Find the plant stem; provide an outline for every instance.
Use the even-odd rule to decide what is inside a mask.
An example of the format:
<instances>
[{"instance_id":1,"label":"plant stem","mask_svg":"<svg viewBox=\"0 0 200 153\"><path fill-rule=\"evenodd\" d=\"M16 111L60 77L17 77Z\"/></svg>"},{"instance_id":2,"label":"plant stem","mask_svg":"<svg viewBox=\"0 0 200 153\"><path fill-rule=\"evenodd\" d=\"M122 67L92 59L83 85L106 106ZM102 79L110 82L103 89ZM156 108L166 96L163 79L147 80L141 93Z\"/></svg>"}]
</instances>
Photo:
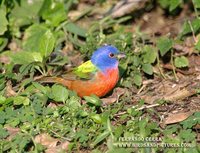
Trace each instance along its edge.
<instances>
[{"instance_id":1,"label":"plant stem","mask_svg":"<svg viewBox=\"0 0 200 153\"><path fill-rule=\"evenodd\" d=\"M166 78L162 71L160 64L159 55L157 51L157 56L156 56L158 68L162 77L165 79L166 79Z\"/></svg>"},{"instance_id":2,"label":"plant stem","mask_svg":"<svg viewBox=\"0 0 200 153\"><path fill-rule=\"evenodd\" d=\"M171 57L170 61L172 65L172 70L176 80L178 80L178 78L176 74L176 72L173 60L174 60L173 57L173 50L171 50Z\"/></svg>"}]
</instances>

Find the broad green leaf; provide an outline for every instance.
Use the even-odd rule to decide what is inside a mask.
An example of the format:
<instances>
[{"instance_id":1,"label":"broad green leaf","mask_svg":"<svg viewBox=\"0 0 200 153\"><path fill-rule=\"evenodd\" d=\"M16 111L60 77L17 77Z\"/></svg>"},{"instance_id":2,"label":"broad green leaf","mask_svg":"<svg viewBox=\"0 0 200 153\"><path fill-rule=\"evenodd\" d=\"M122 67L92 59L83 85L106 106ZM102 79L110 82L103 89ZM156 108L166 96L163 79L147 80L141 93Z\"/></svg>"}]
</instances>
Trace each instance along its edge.
<instances>
[{"instance_id":1,"label":"broad green leaf","mask_svg":"<svg viewBox=\"0 0 200 153\"><path fill-rule=\"evenodd\" d=\"M80 99L81 98L76 95L73 95L73 97L70 93L71 92L72 94L72 91L69 91L69 93L70 97L67 102L67 103L71 110L76 110L80 108L81 106Z\"/></svg>"},{"instance_id":2,"label":"broad green leaf","mask_svg":"<svg viewBox=\"0 0 200 153\"><path fill-rule=\"evenodd\" d=\"M163 56L172 48L173 44L172 40L166 37L162 37L158 39L157 42L157 46L160 51L161 56Z\"/></svg>"},{"instance_id":3,"label":"broad green leaf","mask_svg":"<svg viewBox=\"0 0 200 153\"><path fill-rule=\"evenodd\" d=\"M143 59L143 62L146 63L154 63L156 59L157 53L155 49L155 48L152 47L148 45L147 45L143 48L144 52L144 55L142 55Z\"/></svg>"},{"instance_id":4,"label":"broad green leaf","mask_svg":"<svg viewBox=\"0 0 200 153\"><path fill-rule=\"evenodd\" d=\"M134 83L138 86L141 86L142 82L142 77L140 73L136 73L133 78L134 79Z\"/></svg>"},{"instance_id":5,"label":"broad green leaf","mask_svg":"<svg viewBox=\"0 0 200 153\"><path fill-rule=\"evenodd\" d=\"M169 0L168 1L164 0L158 0L158 1L162 8L167 8L169 5Z\"/></svg>"},{"instance_id":6,"label":"broad green leaf","mask_svg":"<svg viewBox=\"0 0 200 153\"><path fill-rule=\"evenodd\" d=\"M9 132L2 127L0 127L0 138L2 142L4 137L5 139L8 135L9 137Z\"/></svg>"},{"instance_id":7,"label":"broad green leaf","mask_svg":"<svg viewBox=\"0 0 200 153\"><path fill-rule=\"evenodd\" d=\"M93 114L95 115L91 115L91 119L92 119L97 123L99 124L102 123L102 120L100 115L98 114Z\"/></svg>"},{"instance_id":8,"label":"broad green leaf","mask_svg":"<svg viewBox=\"0 0 200 153\"><path fill-rule=\"evenodd\" d=\"M84 96L84 98L87 102L96 106L101 106L102 104L102 102L99 97L95 96L96 95L92 95L90 96Z\"/></svg>"},{"instance_id":9,"label":"broad green leaf","mask_svg":"<svg viewBox=\"0 0 200 153\"><path fill-rule=\"evenodd\" d=\"M4 111L0 111L0 117L1 115L0 120L0 129L2 124L3 125L4 122L5 124L6 116ZM3 106L2 103L1 105ZM1 132L0 131L0 133L1 133Z\"/></svg>"},{"instance_id":10,"label":"broad green leaf","mask_svg":"<svg viewBox=\"0 0 200 153\"><path fill-rule=\"evenodd\" d=\"M0 104L3 105L3 104L6 99L3 95L0 95Z\"/></svg>"},{"instance_id":11,"label":"broad green leaf","mask_svg":"<svg viewBox=\"0 0 200 153\"><path fill-rule=\"evenodd\" d=\"M199 18L195 18L193 21L192 20L190 25L189 23L190 21L186 21L183 26L182 33L181 31L181 36L192 33L192 31L193 29L195 34L199 29L200 31L200 19Z\"/></svg>"},{"instance_id":12,"label":"broad green leaf","mask_svg":"<svg viewBox=\"0 0 200 153\"><path fill-rule=\"evenodd\" d=\"M194 5L194 7L199 8L200 8L200 1L198 0L192 0Z\"/></svg>"},{"instance_id":13,"label":"broad green leaf","mask_svg":"<svg viewBox=\"0 0 200 153\"><path fill-rule=\"evenodd\" d=\"M86 30L71 22L69 22L64 28L68 31L74 34L84 37L86 37Z\"/></svg>"},{"instance_id":14,"label":"broad green leaf","mask_svg":"<svg viewBox=\"0 0 200 153\"><path fill-rule=\"evenodd\" d=\"M41 54L40 54L37 52L31 52L31 54L33 58L34 62L42 62L42 58Z\"/></svg>"},{"instance_id":15,"label":"broad green leaf","mask_svg":"<svg viewBox=\"0 0 200 153\"><path fill-rule=\"evenodd\" d=\"M43 19L46 20L46 23L52 26L57 26L63 21L67 19L67 11L66 13L64 3L60 2L61 1L45 0L41 10L40 9L40 13Z\"/></svg>"},{"instance_id":16,"label":"broad green leaf","mask_svg":"<svg viewBox=\"0 0 200 153\"><path fill-rule=\"evenodd\" d=\"M42 6L43 2L43 0L30 0L32 1L27 0L23 0L19 2L21 3L15 3L15 7L12 10L10 16L10 22L11 28L17 28L21 26L27 25L34 22L35 21L37 21L39 17L38 14L38 13Z\"/></svg>"},{"instance_id":17,"label":"broad green leaf","mask_svg":"<svg viewBox=\"0 0 200 153\"><path fill-rule=\"evenodd\" d=\"M13 54L10 56L12 61L16 64L29 64L35 62L42 62L42 58L40 53L36 52L32 52L23 51L19 52L15 54Z\"/></svg>"},{"instance_id":18,"label":"broad green leaf","mask_svg":"<svg viewBox=\"0 0 200 153\"><path fill-rule=\"evenodd\" d=\"M170 0L169 12L170 11L172 11L178 7L182 2L182 0Z\"/></svg>"},{"instance_id":19,"label":"broad green leaf","mask_svg":"<svg viewBox=\"0 0 200 153\"><path fill-rule=\"evenodd\" d=\"M56 101L59 102L64 102L68 99L69 93L70 92L66 89L67 88L60 85L54 84L52 87L51 94L50 98L51 98Z\"/></svg>"},{"instance_id":20,"label":"broad green leaf","mask_svg":"<svg viewBox=\"0 0 200 153\"><path fill-rule=\"evenodd\" d=\"M4 33L7 29L8 22L6 16L6 12L1 6L0 11L0 35L3 35Z\"/></svg>"},{"instance_id":21,"label":"broad green leaf","mask_svg":"<svg viewBox=\"0 0 200 153\"><path fill-rule=\"evenodd\" d=\"M39 50L40 52L43 57L48 57L50 55L54 48L55 40L55 39L51 31L49 30L47 31L46 31L40 39L39 46Z\"/></svg>"},{"instance_id":22,"label":"broad green leaf","mask_svg":"<svg viewBox=\"0 0 200 153\"><path fill-rule=\"evenodd\" d=\"M176 57L175 60L175 66L178 68L186 67L189 66L189 62L187 58L184 56L180 56L182 57Z\"/></svg>"},{"instance_id":23,"label":"broad green leaf","mask_svg":"<svg viewBox=\"0 0 200 153\"><path fill-rule=\"evenodd\" d=\"M0 38L0 52L6 47L8 42L8 38L3 37L5 38ZM1 23L0 22L0 24L1 24Z\"/></svg>"},{"instance_id":24,"label":"broad green leaf","mask_svg":"<svg viewBox=\"0 0 200 153\"><path fill-rule=\"evenodd\" d=\"M39 45L41 41L41 39L45 34L48 30L48 28L46 28L46 27L42 25L35 24L26 29L25 34L25 38L23 42L23 50L29 51L32 52L40 52L40 48Z\"/></svg>"},{"instance_id":25,"label":"broad green leaf","mask_svg":"<svg viewBox=\"0 0 200 153\"><path fill-rule=\"evenodd\" d=\"M30 101L29 98L21 96L18 96L13 98L14 102L13 100L14 105L23 105L21 104L25 105L29 105Z\"/></svg>"},{"instance_id":26,"label":"broad green leaf","mask_svg":"<svg viewBox=\"0 0 200 153\"><path fill-rule=\"evenodd\" d=\"M47 94L47 93L49 90L49 88L47 87L42 86L42 85L37 82L32 82L33 86L37 89L41 91L42 93Z\"/></svg>"},{"instance_id":27,"label":"broad green leaf","mask_svg":"<svg viewBox=\"0 0 200 153\"><path fill-rule=\"evenodd\" d=\"M200 53L200 38L197 43L195 45L195 49L197 49Z\"/></svg>"},{"instance_id":28,"label":"broad green leaf","mask_svg":"<svg viewBox=\"0 0 200 153\"><path fill-rule=\"evenodd\" d=\"M195 140L196 134L191 130L193 129L188 129L186 130L181 130L179 134L179 136L187 142L191 142L191 141Z\"/></svg>"},{"instance_id":29,"label":"broad green leaf","mask_svg":"<svg viewBox=\"0 0 200 153\"><path fill-rule=\"evenodd\" d=\"M133 56L131 61L132 61L134 66L139 66L139 65L141 61L140 57L137 56Z\"/></svg>"},{"instance_id":30,"label":"broad green leaf","mask_svg":"<svg viewBox=\"0 0 200 153\"><path fill-rule=\"evenodd\" d=\"M162 8L168 9L166 8L168 8L170 12L177 8L178 6L182 4L182 0L158 0L158 1Z\"/></svg>"},{"instance_id":31,"label":"broad green leaf","mask_svg":"<svg viewBox=\"0 0 200 153\"><path fill-rule=\"evenodd\" d=\"M198 119L200 124L200 117L196 118L195 117L194 118L195 114L191 116L185 120L179 123L183 124L182 125L184 129L186 129L190 128L190 129L195 125L198 123Z\"/></svg>"},{"instance_id":32,"label":"broad green leaf","mask_svg":"<svg viewBox=\"0 0 200 153\"><path fill-rule=\"evenodd\" d=\"M142 70L146 73L150 75L154 74L153 73L153 70L152 65L147 63L148 64L143 64L142 66Z\"/></svg>"},{"instance_id":33,"label":"broad green leaf","mask_svg":"<svg viewBox=\"0 0 200 153\"><path fill-rule=\"evenodd\" d=\"M104 131L104 132L97 136L97 137L93 143L92 142L91 147L94 147L99 143L105 139L110 135L110 131Z\"/></svg>"}]
</instances>

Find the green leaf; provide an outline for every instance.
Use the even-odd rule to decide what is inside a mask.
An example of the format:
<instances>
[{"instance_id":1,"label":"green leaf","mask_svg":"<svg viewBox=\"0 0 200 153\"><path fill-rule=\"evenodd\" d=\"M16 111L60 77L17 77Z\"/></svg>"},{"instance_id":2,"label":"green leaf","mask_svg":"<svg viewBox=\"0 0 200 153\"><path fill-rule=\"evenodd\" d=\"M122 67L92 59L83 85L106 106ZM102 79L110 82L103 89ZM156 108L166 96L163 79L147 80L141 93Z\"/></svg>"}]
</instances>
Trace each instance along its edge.
<instances>
[{"instance_id":1,"label":"green leaf","mask_svg":"<svg viewBox=\"0 0 200 153\"><path fill-rule=\"evenodd\" d=\"M134 83L138 86L141 86L142 82L142 77L140 73L136 73L133 78L134 79Z\"/></svg>"},{"instance_id":2,"label":"green leaf","mask_svg":"<svg viewBox=\"0 0 200 153\"><path fill-rule=\"evenodd\" d=\"M74 34L84 37L86 37L86 30L71 22L69 22L64 28L68 31Z\"/></svg>"},{"instance_id":3,"label":"green leaf","mask_svg":"<svg viewBox=\"0 0 200 153\"><path fill-rule=\"evenodd\" d=\"M111 123L109 117L107 119L107 129L111 134L112 132L112 128Z\"/></svg>"},{"instance_id":4,"label":"green leaf","mask_svg":"<svg viewBox=\"0 0 200 153\"><path fill-rule=\"evenodd\" d=\"M173 44L172 40L166 37L162 37L160 38L159 38L157 42L157 46L160 51L161 56L163 56L172 48Z\"/></svg>"},{"instance_id":5,"label":"green leaf","mask_svg":"<svg viewBox=\"0 0 200 153\"><path fill-rule=\"evenodd\" d=\"M8 23L6 16L6 12L5 9L4 10L1 6L0 11L0 35L2 35L6 32L4 31L7 31L7 27Z\"/></svg>"},{"instance_id":6,"label":"green leaf","mask_svg":"<svg viewBox=\"0 0 200 153\"><path fill-rule=\"evenodd\" d=\"M178 68L187 67L189 65L189 61L188 60L185 56L180 56L182 57L176 57L175 60L175 66Z\"/></svg>"},{"instance_id":7,"label":"green leaf","mask_svg":"<svg viewBox=\"0 0 200 153\"><path fill-rule=\"evenodd\" d=\"M9 136L9 132L2 127L0 125L0 139L7 138L5 137Z\"/></svg>"},{"instance_id":8,"label":"green leaf","mask_svg":"<svg viewBox=\"0 0 200 153\"><path fill-rule=\"evenodd\" d=\"M168 9L166 8L168 8L170 12L174 10L180 5L182 4L182 0L160 0L158 1L162 8Z\"/></svg>"},{"instance_id":9,"label":"green leaf","mask_svg":"<svg viewBox=\"0 0 200 153\"><path fill-rule=\"evenodd\" d=\"M37 89L41 91L42 93L47 94L49 88L47 87L42 86L42 85L37 82L32 82L33 86Z\"/></svg>"},{"instance_id":10,"label":"green leaf","mask_svg":"<svg viewBox=\"0 0 200 153\"><path fill-rule=\"evenodd\" d=\"M143 64L142 66L142 70L146 73L150 75L154 74L153 73L153 69L151 64Z\"/></svg>"},{"instance_id":11,"label":"green leaf","mask_svg":"<svg viewBox=\"0 0 200 153\"><path fill-rule=\"evenodd\" d=\"M200 38L197 43L195 45L195 49L197 49L200 53Z\"/></svg>"},{"instance_id":12,"label":"green leaf","mask_svg":"<svg viewBox=\"0 0 200 153\"><path fill-rule=\"evenodd\" d=\"M7 38L0 38L0 53L7 46L8 40ZM0 28L0 29L2 29ZM1 23L0 23L1 24ZM0 26L1 26L1 25Z\"/></svg>"},{"instance_id":13,"label":"green leaf","mask_svg":"<svg viewBox=\"0 0 200 153\"><path fill-rule=\"evenodd\" d=\"M169 10L170 12L176 9L182 2L182 0L170 0L170 5Z\"/></svg>"},{"instance_id":14,"label":"green leaf","mask_svg":"<svg viewBox=\"0 0 200 153\"><path fill-rule=\"evenodd\" d=\"M101 106L102 104L102 102L99 97L95 96L96 95L92 95L90 96L84 96L84 98L87 102L96 106Z\"/></svg>"},{"instance_id":15,"label":"green leaf","mask_svg":"<svg viewBox=\"0 0 200 153\"><path fill-rule=\"evenodd\" d=\"M25 64L29 64L35 62L42 62L42 58L40 53L36 52L32 52L22 51L20 52L19 52L15 54L11 54L10 56L12 61L16 64L22 64L20 65Z\"/></svg>"},{"instance_id":16,"label":"green leaf","mask_svg":"<svg viewBox=\"0 0 200 153\"><path fill-rule=\"evenodd\" d=\"M40 52L40 48L39 45L41 41L41 39L45 34L48 30L48 28L46 28L46 27L42 25L35 24L26 29L25 34L25 38L23 44L23 50L33 52Z\"/></svg>"},{"instance_id":17,"label":"green leaf","mask_svg":"<svg viewBox=\"0 0 200 153\"><path fill-rule=\"evenodd\" d=\"M162 8L167 8L169 5L169 1L163 0L158 0L158 1Z\"/></svg>"},{"instance_id":18,"label":"green leaf","mask_svg":"<svg viewBox=\"0 0 200 153\"><path fill-rule=\"evenodd\" d=\"M67 19L67 12L65 11L65 7L63 2L50 0L45 0L43 5L40 11L40 15L41 14L43 19L47 21L45 22L50 25L55 27L57 26L63 21Z\"/></svg>"},{"instance_id":19,"label":"green leaf","mask_svg":"<svg viewBox=\"0 0 200 153\"><path fill-rule=\"evenodd\" d=\"M98 114L93 114L95 115L91 115L91 119L92 119L97 123L99 124L102 123L102 119L100 115Z\"/></svg>"},{"instance_id":20,"label":"green leaf","mask_svg":"<svg viewBox=\"0 0 200 153\"><path fill-rule=\"evenodd\" d=\"M144 53L142 57L143 57L143 62L146 63L154 63L156 59L157 53L155 49L155 48L152 47L148 45L146 45L145 47L144 45L143 51L144 49Z\"/></svg>"},{"instance_id":21,"label":"green leaf","mask_svg":"<svg viewBox=\"0 0 200 153\"><path fill-rule=\"evenodd\" d=\"M93 143L92 142L91 147L94 147L99 143L105 139L110 135L110 131L104 131L104 132L97 136L97 137Z\"/></svg>"},{"instance_id":22,"label":"green leaf","mask_svg":"<svg viewBox=\"0 0 200 153\"><path fill-rule=\"evenodd\" d=\"M13 101L14 105L21 105L21 104L25 105L29 105L30 101L27 97L19 96L15 97L14 98L14 103Z\"/></svg>"},{"instance_id":23,"label":"green leaf","mask_svg":"<svg viewBox=\"0 0 200 153\"><path fill-rule=\"evenodd\" d=\"M0 103L1 105L5 102L6 98L2 95L0 95Z\"/></svg>"},{"instance_id":24,"label":"green leaf","mask_svg":"<svg viewBox=\"0 0 200 153\"><path fill-rule=\"evenodd\" d=\"M41 0L26 1L22 0L24 1L20 1L20 5L19 3L15 3L15 7L12 10L10 16L11 26L15 26L18 27L22 26L27 25L37 20L39 16L38 15L39 10L40 10L43 3L43 1Z\"/></svg>"},{"instance_id":25,"label":"green leaf","mask_svg":"<svg viewBox=\"0 0 200 153\"><path fill-rule=\"evenodd\" d=\"M182 33L181 31L181 36L192 33L192 29L195 34L199 29L200 31L200 19L199 18L195 18L193 21L192 20L190 25L189 23L190 21L186 21L183 26Z\"/></svg>"},{"instance_id":26,"label":"green leaf","mask_svg":"<svg viewBox=\"0 0 200 153\"><path fill-rule=\"evenodd\" d=\"M131 63L132 61L134 66L139 66L141 61L140 57L136 56L133 56L131 60Z\"/></svg>"},{"instance_id":27,"label":"green leaf","mask_svg":"<svg viewBox=\"0 0 200 153\"><path fill-rule=\"evenodd\" d=\"M200 1L198 0L192 0L195 8L200 8Z\"/></svg>"},{"instance_id":28,"label":"green leaf","mask_svg":"<svg viewBox=\"0 0 200 153\"><path fill-rule=\"evenodd\" d=\"M60 85L54 84L52 87L50 98L51 98L56 101L58 102L62 101L60 102L64 102L68 99L69 93L67 89L65 89L67 88Z\"/></svg>"},{"instance_id":29,"label":"green leaf","mask_svg":"<svg viewBox=\"0 0 200 153\"><path fill-rule=\"evenodd\" d=\"M196 136L194 132L193 133L191 129L186 129L188 130L181 130L179 134L179 136L187 142L194 141Z\"/></svg>"},{"instance_id":30,"label":"green leaf","mask_svg":"<svg viewBox=\"0 0 200 153\"><path fill-rule=\"evenodd\" d=\"M39 48L40 52L43 57L48 57L50 55L54 48L55 40L55 39L51 31L49 29L48 32L47 30L41 38L40 37Z\"/></svg>"}]
</instances>

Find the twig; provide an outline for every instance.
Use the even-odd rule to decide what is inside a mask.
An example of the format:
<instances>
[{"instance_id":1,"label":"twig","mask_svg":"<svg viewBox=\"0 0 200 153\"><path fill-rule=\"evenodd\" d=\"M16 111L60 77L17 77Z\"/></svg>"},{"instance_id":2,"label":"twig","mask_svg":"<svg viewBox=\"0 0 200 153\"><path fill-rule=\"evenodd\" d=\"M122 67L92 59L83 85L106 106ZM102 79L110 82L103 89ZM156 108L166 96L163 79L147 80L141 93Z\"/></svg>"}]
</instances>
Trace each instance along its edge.
<instances>
[{"instance_id":1,"label":"twig","mask_svg":"<svg viewBox=\"0 0 200 153\"><path fill-rule=\"evenodd\" d=\"M120 112L116 114L113 115L114 117L123 115L127 113L125 110L124 112Z\"/></svg>"},{"instance_id":2,"label":"twig","mask_svg":"<svg viewBox=\"0 0 200 153\"><path fill-rule=\"evenodd\" d=\"M160 64L159 58L159 54L157 52L157 56L156 56L158 68L162 77L165 79L166 79L165 75L164 74L162 71Z\"/></svg>"},{"instance_id":3,"label":"twig","mask_svg":"<svg viewBox=\"0 0 200 153\"><path fill-rule=\"evenodd\" d=\"M188 23L191 29L193 38L196 44L197 40L195 34L194 29L190 21L188 21Z\"/></svg>"},{"instance_id":4,"label":"twig","mask_svg":"<svg viewBox=\"0 0 200 153\"><path fill-rule=\"evenodd\" d=\"M136 109L136 111L137 111L150 108L156 107L160 105L161 104L155 103L157 104L148 105L144 105L141 107ZM131 107L133 108L137 107L135 106Z\"/></svg>"},{"instance_id":5,"label":"twig","mask_svg":"<svg viewBox=\"0 0 200 153\"><path fill-rule=\"evenodd\" d=\"M52 130L50 130L50 131L59 137L65 140L70 141L72 140L69 138L64 137L59 134L56 132Z\"/></svg>"},{"instance_id":6,"label":"twig","mask_svg":"<svg viewBox=\"0 0 200 153\"><path fill-rule=\"evenodd\" d=\"M171 57L170 61L171 59L172 70L176 80L177 82L178 78L176 74L176 71L173 60L173 49L171 52Z\"/></svg>"}]
</instances>

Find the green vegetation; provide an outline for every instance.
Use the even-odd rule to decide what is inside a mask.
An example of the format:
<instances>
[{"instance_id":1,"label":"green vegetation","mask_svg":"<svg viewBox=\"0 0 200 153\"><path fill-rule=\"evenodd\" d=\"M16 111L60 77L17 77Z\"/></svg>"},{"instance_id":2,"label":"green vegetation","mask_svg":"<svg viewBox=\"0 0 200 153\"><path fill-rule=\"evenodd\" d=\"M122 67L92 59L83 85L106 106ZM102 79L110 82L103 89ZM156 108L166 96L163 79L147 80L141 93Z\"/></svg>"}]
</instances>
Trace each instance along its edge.
<instances>
[{"instance_id":1,"label":"green vegetation","mask_svg":"<svg viewBox=\"0 0 200 153\"><path fill-rule=\"evenodd\" d=\"M90 1L68 0L0 0L0 113L0 152L20 153L25 152L43 152L47 149L53 149L62 152L82 152L86 151L95 153L102 152L161 152L171 153L180 152L189 152L196 153L200 152L200 148L197 141L197 135L199 135L199 129L195 130L195 126L200 125L200 114L197 110L185 120L174 124L161 126L163 117L160 112L153 107L142 109L146 102L143 98L137 98L137 94L143 86L145 81L153 78L178 80L177 71L189 68L189 58L188 54L182 54L177 56L175 45L185 45L186 38L195 39L190 45L194 52L195 56L199 56L200 46L199 31L200 33L200 0L189 1L185 0L159 0L155 2L149 2L145 4L144 9L150 7L152 11L159 9L172 18L179 16L185 6L187 6L193 19L189 20L185 20L180 32L174 37L164 34L157 36L151 36L142 31L140 26L132 30L132 21L135 20L134 12L114 19L107 11L102 16L98 11L110 3L103 0L99 0L91 5ZM85 97L83 101L73 92L58 84L50 85L40 83L34 80L38 77L63 73L63 67L82 62L76 59L89 59L93 51L105 43L114 45L121 51L126 53L127 58L120 62L120 72L122 77L117 86L124 92L121 94L114 90L119 96L112 102L113 96L109 97L112 93L101 99L95 96ZM157 138L162 138L161 143L173 143L177 144L186 143L194 147L168 147L165 149L161 147L154 147L130 148L122 147L119 149L116 145L117 140L122 137L133 137L144 138L148 137ZM167 100L158 98L155 103L161 106L166 106L171 105ZM36 140L36 136L40 136L45 133L49 133L46 139L46 146L43 142ZM167 70L161 65L168 62L172 68ZM105 105L105 100L113 104ZM195 86L194 90L200 89ZM110 5L118 2L114 1ZM144 141L138 143L144 144ZM102 17L98 17L99 13ZM71 57L78 57L75 59Z\"/></svg>"}]
</instances>

